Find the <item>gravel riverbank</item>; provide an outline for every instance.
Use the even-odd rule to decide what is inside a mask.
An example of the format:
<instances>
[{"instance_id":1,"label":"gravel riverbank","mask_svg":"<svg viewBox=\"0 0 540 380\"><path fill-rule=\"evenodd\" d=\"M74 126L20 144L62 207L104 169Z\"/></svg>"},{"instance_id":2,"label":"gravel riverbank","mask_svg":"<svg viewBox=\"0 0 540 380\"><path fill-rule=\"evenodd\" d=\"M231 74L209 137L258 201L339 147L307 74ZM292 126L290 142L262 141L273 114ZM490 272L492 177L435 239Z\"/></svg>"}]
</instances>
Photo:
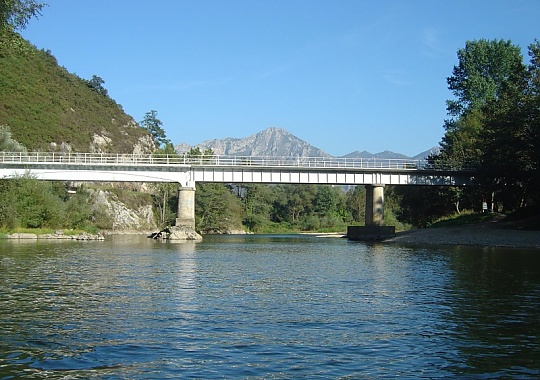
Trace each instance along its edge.
<instances>
[{"instance_id":1,"label":"gravel riverbank","mask_svg":"<svg viewBox=\"0 0 540 380\"><path fill-rule=\"evenodd\" d=\"M540 231L535 231L519 229L516 225L505 221L501 218L490 221L476 224L447 227L430 228L406 231L399 233L394 237L383 241L389 243L402 243L427 245L431 244L440 245L463 245L497 247L530 248L540 248Z\"/></svg>"}]
</instances>

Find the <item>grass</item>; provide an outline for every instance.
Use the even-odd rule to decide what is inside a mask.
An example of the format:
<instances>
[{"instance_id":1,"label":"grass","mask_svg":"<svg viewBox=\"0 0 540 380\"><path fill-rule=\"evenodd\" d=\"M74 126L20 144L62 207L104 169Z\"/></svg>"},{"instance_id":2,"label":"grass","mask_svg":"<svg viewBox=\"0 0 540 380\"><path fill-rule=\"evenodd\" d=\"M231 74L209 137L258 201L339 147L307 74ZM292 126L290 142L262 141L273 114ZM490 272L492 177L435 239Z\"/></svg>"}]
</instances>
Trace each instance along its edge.
<instances>
[{"instance_id":1,"label":"grass","mask_svg":"<svg viewBox=\"0 0 540 380\"><path fill-rule=\"evenodd\" d=\"M472 211L465 211L460 214L456 214L449 216L441 218L429 225L430 228L445 227L458 226L479 223L488 221L493 219L496 214L488 213L476 213Z\"/></svg>"}]
</instances>

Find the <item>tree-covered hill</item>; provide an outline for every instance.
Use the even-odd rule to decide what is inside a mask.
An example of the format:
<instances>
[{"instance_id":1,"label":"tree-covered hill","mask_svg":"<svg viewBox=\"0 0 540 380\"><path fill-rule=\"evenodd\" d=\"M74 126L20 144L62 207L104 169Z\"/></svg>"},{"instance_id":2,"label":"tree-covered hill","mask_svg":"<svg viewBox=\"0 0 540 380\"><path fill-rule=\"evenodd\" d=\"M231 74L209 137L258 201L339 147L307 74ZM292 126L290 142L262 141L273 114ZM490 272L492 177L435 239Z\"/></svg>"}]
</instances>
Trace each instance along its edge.
<instances>
[{"instance_id":1,"label":"tree-covered hill","mask_svg":"<svg viewBox=\"0 0 540 380\"><path fill-rule=\"evenodd\" d=\"M132 117L124 112L119 104L109 97L101 79L95 75L91 80L86 80L68 72L65 68L59 66L56 59L49 51L39 50L14 32L0 33L0 125L9 125L13 138L30 150L72 149L76 151L97 151L123 153L131 153L135 150L146 151L153 148L150 137L147 131L139 127Z\"/></svg>"}]
</instances>

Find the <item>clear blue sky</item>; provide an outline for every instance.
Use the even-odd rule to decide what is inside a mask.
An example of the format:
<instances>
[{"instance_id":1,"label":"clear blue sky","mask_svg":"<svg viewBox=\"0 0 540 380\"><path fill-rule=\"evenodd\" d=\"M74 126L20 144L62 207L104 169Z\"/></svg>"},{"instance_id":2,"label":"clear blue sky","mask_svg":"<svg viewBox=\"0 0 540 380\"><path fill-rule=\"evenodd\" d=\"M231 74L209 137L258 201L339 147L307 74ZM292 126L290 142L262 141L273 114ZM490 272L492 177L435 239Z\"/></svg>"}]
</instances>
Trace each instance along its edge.
<instances>
[{"instance_id":1,"label":"clear blue sky","mask_svg":"<svg viewBox=\"0 0 540 380\"><path fill-rule=\"evenodd\" d=\"M452 98L445 82L457 62L456 53L469 39L508 39L522 48L527 62L527 46L540 36L540 0L534 0L265 0L42 0L49 4L39 19L33 19L22 35L39 48L48 49L67 70L87 79L95 75L103 78L110 95L139 122L147 111L156 110L168 137L176 144L182 142L193 145L208 139L231 137L246 137L272 126L280 127L334 156L365 150L374 153L387 150L414 155L437 145L443 135L443 122L446 116L446 100Z\"/></svg>"}]
</instances>

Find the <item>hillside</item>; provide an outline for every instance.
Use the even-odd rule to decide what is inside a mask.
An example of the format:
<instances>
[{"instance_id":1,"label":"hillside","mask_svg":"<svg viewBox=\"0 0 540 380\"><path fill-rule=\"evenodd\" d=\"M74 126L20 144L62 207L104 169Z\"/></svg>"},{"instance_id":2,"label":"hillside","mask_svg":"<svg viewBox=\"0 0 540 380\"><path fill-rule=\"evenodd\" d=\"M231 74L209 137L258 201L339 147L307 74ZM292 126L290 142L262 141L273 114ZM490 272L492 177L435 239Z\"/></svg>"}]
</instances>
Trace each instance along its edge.
<instances>
[{"instance_id":1,"label":"hillside","mask_svg":"<svg viewBox=\"0 0 540 380\"><path fill-rule=\"evenodd\" d=\"M5 43L6 36L0 35L0 125L8 125L11 129L13 138L30 150L65 150L101 152L130 153L134 151L149 152L153 147L148 133L139 127L132 117L126 114L117 103L105 94L97 92L89 86L88 81L68 72L65 68L59 66L56 59L49 51L39 50L18 35L11 35L18 43Z\"/></svg>"}]
</instances>

